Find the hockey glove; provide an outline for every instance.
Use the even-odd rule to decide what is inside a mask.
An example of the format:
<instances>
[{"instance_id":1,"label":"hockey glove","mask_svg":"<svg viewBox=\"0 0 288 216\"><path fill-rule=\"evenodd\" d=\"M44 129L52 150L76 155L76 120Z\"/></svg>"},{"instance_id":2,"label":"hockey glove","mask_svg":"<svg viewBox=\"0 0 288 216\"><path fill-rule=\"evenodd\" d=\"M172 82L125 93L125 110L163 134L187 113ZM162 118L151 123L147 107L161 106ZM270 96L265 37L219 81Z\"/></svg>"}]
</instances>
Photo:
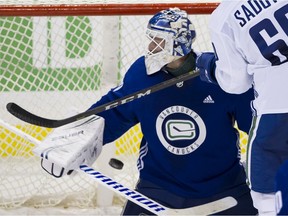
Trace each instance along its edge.
<instances>
[{"instance_id":1,"label":"hockey glove","mask_svg":"<svg viewBox=\"0 0 288 216\"><path fill-rule=\"evenodd\" d=\"M209 83L218 84L215 75L215 71L216 65L215 63L216 59L214 53L206 52L208 53L197 53L196 66L196 68L198 68L200 72L200 78L201 80Z\"/></svg>"},{"instance_id":2,"label":"hockey glove","mask_svg":"<svg viewBox=\"0 0 288 216\"><path fill-rule=\"evenodd\" d=\"M90 166L93 164L100 154L102 149L103 142L104 120L103 118L95 115L93 115L80 120L55 129L47 137L42 143L33 150L36 155L42 157L41 164L42 168L47 172L53 176L58 178L70 173L84 163Z\"/></svg>"}]
</instances>

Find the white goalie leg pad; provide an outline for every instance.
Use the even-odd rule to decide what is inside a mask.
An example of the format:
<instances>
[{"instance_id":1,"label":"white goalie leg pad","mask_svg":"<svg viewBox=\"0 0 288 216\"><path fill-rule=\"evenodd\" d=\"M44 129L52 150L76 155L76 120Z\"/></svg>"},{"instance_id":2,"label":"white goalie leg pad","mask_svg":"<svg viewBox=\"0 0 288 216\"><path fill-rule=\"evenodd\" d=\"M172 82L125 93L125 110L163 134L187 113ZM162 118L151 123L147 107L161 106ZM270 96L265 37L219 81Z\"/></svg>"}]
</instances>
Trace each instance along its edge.
<instances>
[{"instance_id":1,"label":"white goalie leg pad","mask_svg":"<svg viewBox=\"0 0 288 216\"><path fill-rule=\"evenodd\" d=\"M271 215L276 215L276 202L275 193L267 193L269 194L256 192L252 190L251 189L251 194L253 201L254 206L258 211L258 216L267 215L273 216Z\"/></svg>"},{"instance_id":2,"label":"white goalie leg pad","mask_svg":"<svg viewBox=\"0 0 288 216\"><path fill-rule=\"evenodd\" d=\"M104 122L104 118L94 115L93 115L74 122L57 128L52 131L43 142L32 151L37 155L41 156L43 159L42 163L42 167L51 174L49 171L50 168L55 173L62 173L61 168L68 170L73 170L79 168L80 164L85 163L89 165L93 164L100 154L102 150L103 140ZM45 164L45 169L43 166Z\"/></svg>"}]
</instances>

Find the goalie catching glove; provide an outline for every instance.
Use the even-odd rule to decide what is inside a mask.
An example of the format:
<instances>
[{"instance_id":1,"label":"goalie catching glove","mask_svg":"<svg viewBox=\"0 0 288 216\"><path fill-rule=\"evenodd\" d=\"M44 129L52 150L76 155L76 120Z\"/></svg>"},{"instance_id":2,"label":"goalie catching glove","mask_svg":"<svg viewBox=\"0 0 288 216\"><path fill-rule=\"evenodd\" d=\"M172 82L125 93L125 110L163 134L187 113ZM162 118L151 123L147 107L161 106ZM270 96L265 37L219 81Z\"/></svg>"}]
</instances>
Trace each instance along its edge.
<instances>
[{"instance_id":1,"label":"goalie catching glove","mask_svg":"<svg viewBox=\"0 0 288 216\"><path fill-rule=\"evenodd\" d=\"M59 178L64 175L69 174L74 170L79 168L80 165L84 163L90 166L93 164L100 154L102 149L103 142L104 120L103 118L95 115L93 115L55 129L51 132L43 142L33 150L34 153L42 158L41 163L42 168L47 172L55 177Z\"/></svg>"}]
</instances>

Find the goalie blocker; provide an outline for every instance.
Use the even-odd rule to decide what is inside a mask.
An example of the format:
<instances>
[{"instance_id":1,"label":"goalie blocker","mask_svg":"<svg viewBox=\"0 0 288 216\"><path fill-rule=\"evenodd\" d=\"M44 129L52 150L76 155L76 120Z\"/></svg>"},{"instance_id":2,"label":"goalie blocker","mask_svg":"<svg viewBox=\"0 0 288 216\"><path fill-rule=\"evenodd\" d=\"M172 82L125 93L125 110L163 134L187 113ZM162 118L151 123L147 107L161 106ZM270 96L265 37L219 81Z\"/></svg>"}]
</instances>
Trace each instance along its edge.
<instances>
[{"instance_id":1,"label":"goalie blocker","mask_svg":"<svg viewBox=\"0 0 288 216\"><path fill-rule=\"evenodd\" d=\"M35 154L42 158L41 165L44 170L55 177L59 178L60 177L67 174L71 174L72 171L79 168L80 165L84 163L89 165L93 164L100 154L102 150L103 141L104 123L104 118L94 115L93 115L80 120L55 129L51 132L44 141L33 150Z\"/></svg>"}]
</instances>

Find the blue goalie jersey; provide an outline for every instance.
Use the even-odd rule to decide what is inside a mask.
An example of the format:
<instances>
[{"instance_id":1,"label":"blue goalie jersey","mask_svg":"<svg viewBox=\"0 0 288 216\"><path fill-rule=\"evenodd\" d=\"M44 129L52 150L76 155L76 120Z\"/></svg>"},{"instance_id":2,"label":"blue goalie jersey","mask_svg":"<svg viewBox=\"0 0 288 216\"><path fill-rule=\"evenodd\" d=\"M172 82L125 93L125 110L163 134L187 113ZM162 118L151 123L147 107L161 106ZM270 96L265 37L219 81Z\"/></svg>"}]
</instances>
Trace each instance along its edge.
<instances>
[{"instance_id":1,"label":"blue goalie jersey","mask_svg":"<svg viewBox=\"0 0 288 216\"><path fill-rule=\"evenodd\" d=\"M203 82L197 77L149 95L98 114L105 118L104 144L111 142L118 138L133 126L140 122L143 135L138 162L138 167L141 179L146 180L164 188L181 197L198 198L204 198L230 189L234 186L245 184L246 180L244 169L240 162L238 141L239 137L237 131L233 126L236 120L240 130L248 132L250 127L252 116L249 102L254 99L252 89L243 94L237 95L225 93L219 86ZM172 78L170 74L163 71L147 76L144 57L139 57L132 65L125 75L121 85L111 90L90 108L95 107Z\"/></svg>"}]
</instances>

